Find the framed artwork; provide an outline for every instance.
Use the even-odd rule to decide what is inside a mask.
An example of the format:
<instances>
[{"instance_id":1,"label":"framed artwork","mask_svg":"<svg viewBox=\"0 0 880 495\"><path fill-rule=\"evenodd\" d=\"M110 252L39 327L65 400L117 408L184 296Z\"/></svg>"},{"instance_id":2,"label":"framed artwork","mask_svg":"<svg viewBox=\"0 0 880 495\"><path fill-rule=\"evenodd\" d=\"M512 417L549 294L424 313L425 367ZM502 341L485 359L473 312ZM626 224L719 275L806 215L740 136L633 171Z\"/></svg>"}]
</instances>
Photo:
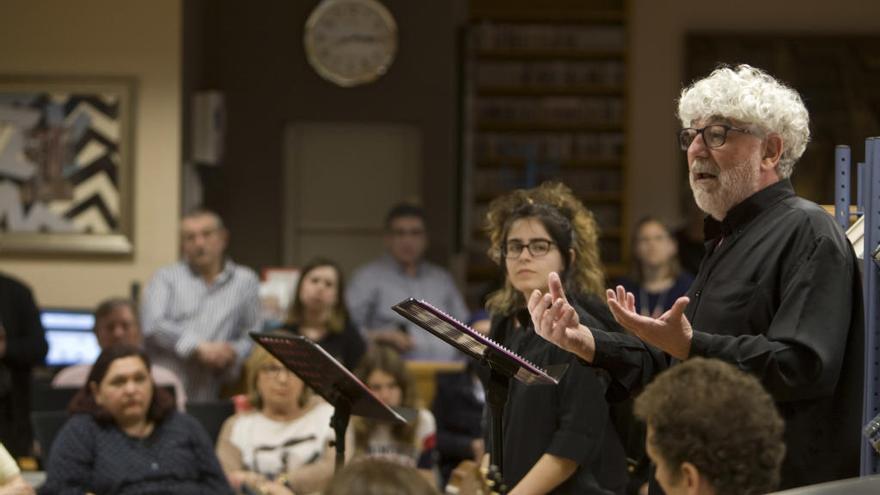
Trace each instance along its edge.
<instances>
[{"instance_id":1,"label":"framed artwork","mask_svg":"<svg viewBox=\"0 0 880 495\"><path fill-rule=\"evenodd\" d=\"M133 253L133 186L133 108L135 85L132 78L53 77L0 77L0 254L31 255L125 255Z\"/></svg>"}]
</instances>

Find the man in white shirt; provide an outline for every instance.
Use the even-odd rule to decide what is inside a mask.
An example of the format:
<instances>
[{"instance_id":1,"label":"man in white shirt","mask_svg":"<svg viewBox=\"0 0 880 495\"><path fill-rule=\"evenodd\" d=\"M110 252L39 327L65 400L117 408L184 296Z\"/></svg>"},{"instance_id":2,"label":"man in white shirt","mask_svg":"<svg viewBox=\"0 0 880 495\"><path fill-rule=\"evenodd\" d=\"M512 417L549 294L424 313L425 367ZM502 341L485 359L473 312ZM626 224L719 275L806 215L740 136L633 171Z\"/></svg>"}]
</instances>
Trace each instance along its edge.
<instances>
[{"instance_id":1,"label":"man in white shirt","mask_svg":"<svg viewBox=\"0 0 880 495\"><path fill-rule=\"evenodd\" d=\"M104 350L116 344L130 345L139 347L143 345L143 339L134 302L130 299L120 298L111 298L100 303L94 311L94 332L100 348ZM56 388L78 388L84 386L92 367L89 363L67 367L61 370L52 380L52 386ZM160 386L169 385L174 387L176 402L180 410L184 410L186 397L182 382L172 371L159 365L151 365L151 372L155 383Z\"/></svg>"},{"instance_id":2,"label":"man in white shirt","mask_svg":"<svg viewBox=\"0 0 880 495\"><path fill-rule=\"evenodd\" d=\"M225 256L228 239L228 233L218 215L208 210L198 209L184 216L181 223L183 261L159 269L145 290L141 317L147 350L153 362L170 368L183 380L188 399L194 401L212 401L218 399L222 383L237 380L243 361L252 349L248 332L260 330L258 279L253 271L237 264Z\"/></svg>"}]
</instances>

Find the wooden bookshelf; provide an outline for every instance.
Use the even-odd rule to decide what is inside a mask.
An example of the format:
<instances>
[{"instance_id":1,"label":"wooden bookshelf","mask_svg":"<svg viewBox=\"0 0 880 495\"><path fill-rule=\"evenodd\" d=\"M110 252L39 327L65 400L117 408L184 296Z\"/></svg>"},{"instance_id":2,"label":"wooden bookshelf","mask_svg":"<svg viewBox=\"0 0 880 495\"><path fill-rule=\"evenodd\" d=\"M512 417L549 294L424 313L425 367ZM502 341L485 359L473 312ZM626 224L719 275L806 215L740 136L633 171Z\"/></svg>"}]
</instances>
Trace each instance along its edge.
<instances>
[{"instance_id":1,"label":"wooden bookshelf","mask_svg":"<svg viewBox=\"0 0 880 495\"><path fill-rule=\"evenodd\" d=\"M600 248L608 277L624 274L627 237L625 219L627 26L624 0L548 0L544 3L524 0L472 0L470 22L464 45L463 155L464 167L462 192L465 206L463 234L468 255L468 291L472 299L500 273L486 253L488 246L482 227L489 201L513 189L534 186L551 178L568 184L594 214L600 226Z\"/></svg>"}]
</instances>

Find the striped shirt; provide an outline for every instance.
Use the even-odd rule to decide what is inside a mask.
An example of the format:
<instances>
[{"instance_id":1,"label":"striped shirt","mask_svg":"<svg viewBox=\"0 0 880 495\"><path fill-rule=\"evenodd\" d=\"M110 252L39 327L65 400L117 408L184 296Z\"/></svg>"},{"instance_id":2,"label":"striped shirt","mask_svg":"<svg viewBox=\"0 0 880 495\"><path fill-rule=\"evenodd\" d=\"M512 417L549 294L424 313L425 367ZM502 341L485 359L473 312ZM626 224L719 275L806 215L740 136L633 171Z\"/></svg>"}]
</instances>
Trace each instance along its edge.
<instances>
[{"instance_id":1,"label":"striped shirt","mask_svg":"<svg viewBox=\"0 0 880 495\"><path fill-rule=\"evenodd\" d=\"M257 331L261 328L258 279L252 270L227 260L222 271L210 285L183 261L164 267L157 272L145 290L141 315L147 351L154 363L168 368L182 379L189 401L206 401L217 400L222 382L237 379L243 361L250 352L251 344L248 332ZM204 341L226 341L232 344L238 356L235 364L222 372L215 371L201 364L194 356L197 346Z\"/></svg>"}]
</instances>

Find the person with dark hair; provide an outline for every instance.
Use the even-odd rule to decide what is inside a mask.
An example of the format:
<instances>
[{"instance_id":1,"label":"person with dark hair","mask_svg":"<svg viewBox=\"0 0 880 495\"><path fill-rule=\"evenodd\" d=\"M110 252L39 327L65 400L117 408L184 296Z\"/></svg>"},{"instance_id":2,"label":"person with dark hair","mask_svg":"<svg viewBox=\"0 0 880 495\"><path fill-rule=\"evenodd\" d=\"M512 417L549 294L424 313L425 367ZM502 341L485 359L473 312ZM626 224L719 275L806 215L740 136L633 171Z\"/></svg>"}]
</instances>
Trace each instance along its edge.
<instances>
[{"instance_id":1,"label":"person with dark hair","mask_svg":"<svg viewBox=\"0 0 880 495\"><path fill-rule=\"evenodd\" d=\"M30 419L31 376L32 367L43 364L48 348L36 303L30 288L17 279L0 274L0 441L14 458L31 454L32 435Z\"/></svg>"},{"instance_id":2,"label":"person with dark hair","mask_svg":"<svg viewBox=\"0 0 880 495\"><path fill-rule=\"evenodd\" d=\"M462 321L468 317L467 308L461 295L448 271L425 260L424 255L428 245L428 235L424 212L420 207L405 203L393 206L385 219L385 239L386 255L360 268L353 276L346 294L346 299L355 325L371 340L392 345L410 359L455 361L459 356L456 350L413 324L393 311L390 307L409 297L426 300Z\"/></svg>"},{"instance_id":3,"label":"person with dark hair","mask_svg":"<svg viewBox=\"0 0 880 495\"><path fill-rule=\"evenodd\" d=\"M94 325L93 330L100 348L103 350L117 344L124 344L139 347L143 347L143 338L138 319L136 305L131 299L116 297L107 299L98 304L94 312ZM67 367L61 370L53 377L52 386L56 388L78 388L83 386L87 381L92 365L86 364L81 364ZM153 365L150 370L154 380L158 385L169 385L174 387L176 402L179 410L185 411L186 395L182 382L170 369L157 365Z\"/></svg>"},{"instance_id":4,"label":"person with dark hair","mask_svg":"<svg viewBox=\"0 0 880 495\"><path fill-rule=\"evenodd\" d=\"M130 493L174 493L179 494L232 493L206 432L197 421L184 413L176 412L171 394L155 386L150 374L150 360L141 348L119 344L102 351L91 370L86 384L73 399L69 407L72 416L61 429L52 446L48 462L46 482L39 489L39 494Z\"/></svg>"},{"instance_id":5,"label":"person with dark hair","mask_svg":"<svg viewBox=\"0 0 880 495\"><path fill-rule=\"evenodd\" d=\"M678 259L676 241L667 225L654 217L645 217L638 222L634 230L633 243L633 259L630 277L620 282L628 292L634 293L635 306L639 314L656 318L666 312L678 298L685 295L694 279L690 273L683 271Z\"/></svg>"},{"instance_id":6,"label":"person with dark hair","mask_svg":"<svg viewBox=\"0 0 880 495\"><path fill-rule=\"evenodd\" d=\"M708 249L688 295L675 301L671 309L658 318L638 314L633 296L622 287L606 292L610 310L629 334L605 332L579 320L557 275L548 275L548 292L534 291L529 300L530 315L540 335L610 374L612 391L618 395L634 395L671 363L699 356L721 359L757 376L776 402L786 424L785 437L787 452L781 471L781 485L784 489L859 476L864 372L864 317L860 275L854 251L839 225L819 206L796 195L789 178L809 139L809 114L799 94L762 70L742 65L735 67L722 66L684 90L679 101L680 145L687 155L691 188L697 203L709 216L704 223Z\"/></svg>"},{"instance_id":7,"label":"person with dark hair","mask_svg":"<svg viewBox=\"0 0 880 495\"><path fill-rule=\"evenodd\" d=\"M545 290L549 272L559 272L571 292L586 296L599 294L604 288L604 278L599 260L598 227L593 216L565 185L547 182L533 189L514 191L493 201L485 221L491 244L489 255L504 269L505 285L488 298L487 306L492 317L490 337L538 366L568 365L557 386L529 386L511 378L508 388L503 421L502 475L512 494L567 493L604 494L622 491L626 479L623 449L610 422L608 405L604 398L606 382L593 370L577 365L575 357L537 336L525 310L526 297L534 290ZM491 437L493 417L486 429L488 451L495 453ZM583 319L599 325L585 310L577 308ZM487 396L491 396L497 384L490 381L486 383Z\"/></svg>"},{"instance_id":8,"label":"person with dark hair","mask_svg":"<svg viewBox=\"0 0 880 495\"><path fill-rule=\"evenodd\" d=\"M303 265L289 308L287 321L281 329L272 332L276 333L285 331L306 337L315 342L349 369L354 369L366 350L366 344L363 338L350 319L344 300L345 284L342 271L336 263L328 259L316 258Z\"/></svg>"},{"instance_id":9,"label":"person with dark hair","mask_svg":"<svg viewBox=\"0 0 880 495\"><path fill-rule=\"evenodd\" d=\"M181 242L183 261L159 269L146 288L142 304L142 325L147 350L156 363L173 370L183 381L188 399L198 402L218 400L221 385L239 379L241 366L251 350L252 342L247 333L261 330L259 283L256 274L249 268L236 264L225 255L229 234L219 216L210 210L198 209L185 214L181 222Z\"/></svg>"},{"instance_id":10,"label":"person with dark hair","mask_svg":"<svg viewBox=\"0 0 880 495\"><path fill-rule=\"evenodd\" d=\"M392 424L363 417L353 417L347 433L347 444L353 448L346 455L353 454L354 459L365 457L381 457L416 469L433 484L437 483L434 469L436 465L436 423L433 414L420 406L414 381L403 360L396 350L388 345L371 345L354 374L370 388L377 397L388 406L413 411L413 417L405 424Z\"/></svg>"},{"instance_id":11,"label":"person with dark hair","mask_svg":"<svg viewBox=\"0 0 880 495\"><path fill-rule=\"evenodd\" d=\"M649 216L643 218L636 224L632 241L632 259L629 277L622 278L619 282L627 291L634 294L636 311L645 316L658 317L671 308L672 304L680 297L685 295L693 280L693 276L682 268L679 262L677 242L667 225L658 219ZM645 451L645 429L643 424L632 417L632 399L612 404L611 414L625 447L629 463L630 479L628 492L635 493L647 491L650 461Z\"/></svg>"},{"instance_id":12,"label":"person with dark hair","mask_svg":"<svg viewBox=\"0 0 880 495\"><path fill-rule=\"evenodd\" d=\"M717 359L693 358L662 373L644 389L635 402L635 415L647 424L647 452L656 465L656 478L667 495L757 495L772 491L779 484L780 468L785 452L783 438L784 424L772 399L757 379Z\"/></svg>"},{"instance_id":13,"label":"person with dark hair","mask_svg":"<svg viewBox=\"0 0 880 495\"><path fill-rule=\"evenodd\" d=\"M397 463L382 459L368 458L349 463L340 473L335 476L332 482L322 494L326 495L439 495L438 491L413 467L403 466Z\"/></svg>"}]
</instances>

